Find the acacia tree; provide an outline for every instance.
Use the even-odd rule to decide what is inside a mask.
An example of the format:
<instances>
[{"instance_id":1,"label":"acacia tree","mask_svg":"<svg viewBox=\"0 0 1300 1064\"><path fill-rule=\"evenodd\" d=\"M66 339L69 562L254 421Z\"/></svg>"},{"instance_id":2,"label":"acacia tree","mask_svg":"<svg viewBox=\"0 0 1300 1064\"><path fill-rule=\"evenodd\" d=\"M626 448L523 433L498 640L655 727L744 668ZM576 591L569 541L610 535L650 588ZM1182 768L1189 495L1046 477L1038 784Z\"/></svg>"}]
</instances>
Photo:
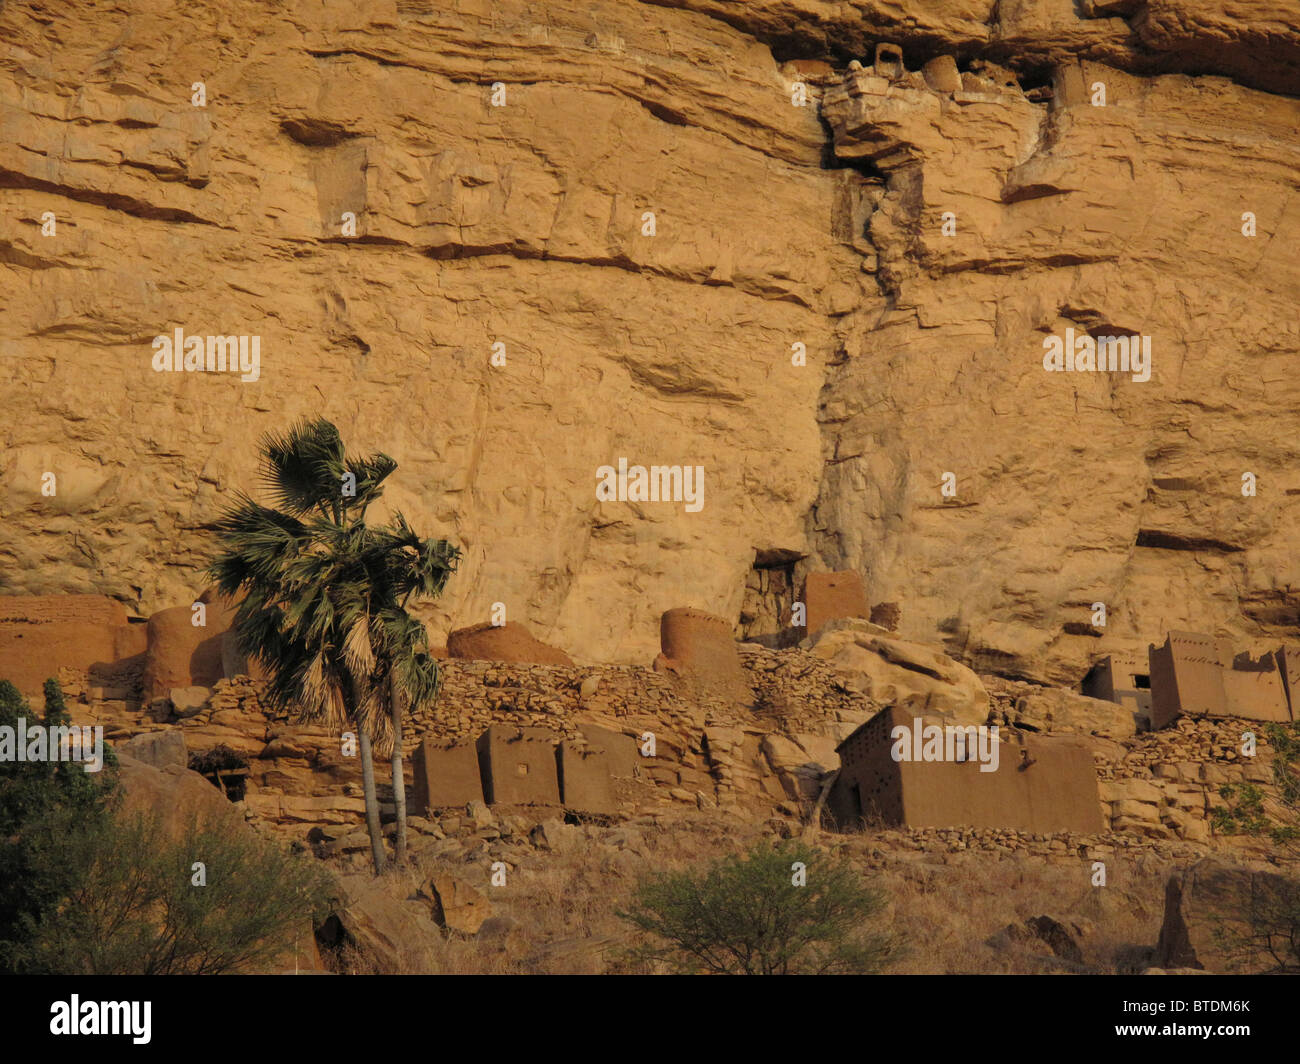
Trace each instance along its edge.
<instances>
[{"instance_id":1,"label":"acacia tree","mask_svg":"<svg viewBox=\"0 0 1300 1064\"><path fill-rule=\"evenodd\" d=\"M1217 834L1244 835L1271 842L1277 851L1290 862L1300 861L1300 723L1260 723L1264 741L1272 748L1272 769L1276 800L1253 782L1223 784L1218 792L1226 803L1211 812L1211 822ZM1300 973L1300 877L1284 867L1278 874L1261 877L1234 907L1211 915L1215 939L1233 964L1249 969L1271 964L1271 971Z\"/></svg>"},{"instance_id":2,"label":"acacia tree","mask_svg":"<svg viewBox=\"0 0 1300 1064\"><path fill-rule=\"evenodd\" d=\"M861 874L842 858L833 858L799 841L772 845L760 842L744 853L731 853L693 870L653 872L639 883L629 909L617 913L645 935L628 953L636 961L665 963L677 973L744 974L868 974L882 971L903 956L903 942L893 931L881 927L887 896L862 880Z\"/></svg>"},{"instance_id":3,"label":"acacia tree","mask_svg":"<svg viewBox=\"0 0 1300 1064\"><path fill-rule=\"evenodd\" d=\"M338 430L329 420L301 420L282 435L269 434L261 441L264 486L277 507L263 506L242 492L214 527L223 548L208 570L223 595L241 599L233 622L239 649L262 665L268 675L267 692L272 705L295 712L300 720L324 724L336 732L354 728L359 740L367 823L376 875L385 865L373 766L373 747L392 744L393 785L398 817L396 851L399 862L404 859L406 825L401 740L403 702L414 711L435 698L440 677L436 659L430 654L424 625L406 612L411 597L440 595L459 558L459 549L444 540L419 538L399 511L387 526L367 526L365 514L398 464L389 455L347 456Z\"/></svg>"}]
</instances>

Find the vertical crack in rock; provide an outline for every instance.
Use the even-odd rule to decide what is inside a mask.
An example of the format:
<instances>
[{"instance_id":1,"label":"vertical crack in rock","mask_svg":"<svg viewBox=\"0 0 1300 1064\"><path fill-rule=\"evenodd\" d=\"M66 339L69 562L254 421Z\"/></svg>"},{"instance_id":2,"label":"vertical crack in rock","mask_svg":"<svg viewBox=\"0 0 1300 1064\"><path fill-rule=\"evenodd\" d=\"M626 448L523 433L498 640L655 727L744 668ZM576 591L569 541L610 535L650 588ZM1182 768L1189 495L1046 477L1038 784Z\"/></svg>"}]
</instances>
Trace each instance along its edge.
<instances>
[{"instance_id":1,"label":"vertical crack in rock","mask_svg":"<svg viewBox=\"0 0 1300 1064\"><path fill-rule=\"evenodd\" d=\"M1149 467L1147 441L1181 438L1192 422L1179 411L1192 404L1202 432L1238 434L1242 419L1263 426L1284 415L1255 383L1249 400L1206 400L1213 371L1187 361L1196 331L1182 314L1194 285L1249 292L1251 273L1233 264L1260 246L1242 239L1240 213L1224 212L1211 236L1179 220L1215 206L1220 195L1209 173L1249 136L1256 190L1242 200L1285 202L1273 159L1296 152L1283 127L1297 117L1296 103L1229 86L1234 105L1199 92L1192 78L1138 78L1100 63L1063 58L1022 78L994 61L923 58L923 70L908 71L891 56L886 64L855 61L822 95L822 115L834 164L882 176L879 197L866 223L862 251L884 298L881 309L865 303L837 323L843 358L829 365L818 408L823 437L823 479L808 525L821 564L864 572L873 600L900 600L904 630L922 638L942 634L950 652L1009 675L1072 681L1088 659L1092 637L1080 601L1125 604L1108 636L1142 647L1161 622L1166 580L1193 597L1210 571L1216 623L1249 632L1250 616L1238 602L1252 581L1252 553L1276 538L1258 506L1235 514L1238 472L1217 472L1214 454L1178 444L1166 462ZM1110 371L1059 376L1044 372L1047 341L1067 336L1111 354ZM1231 314L1218 321L1217 356L1256 382L1252 360L1275 361L1273 341L1237 350ZM1146 490L1151 474L1202 470L1205 495L1179 504ZM1294 352L1297 331L1267 295L1260 309ZM1070 480L1075 468L1107 471L1100 494ZM971 506L999 532L971 536ZM1127 361L1130 338L1135 351L1155 351L1146 370ZM1171 204L1151 220L1144 206L1167 195ZM1264 124L1245 133L1238 105ZM943 500L940 483L951 475L957 496ZM1297 577L1293 551L1283 570Z\"/></svg>"}]
</instances>

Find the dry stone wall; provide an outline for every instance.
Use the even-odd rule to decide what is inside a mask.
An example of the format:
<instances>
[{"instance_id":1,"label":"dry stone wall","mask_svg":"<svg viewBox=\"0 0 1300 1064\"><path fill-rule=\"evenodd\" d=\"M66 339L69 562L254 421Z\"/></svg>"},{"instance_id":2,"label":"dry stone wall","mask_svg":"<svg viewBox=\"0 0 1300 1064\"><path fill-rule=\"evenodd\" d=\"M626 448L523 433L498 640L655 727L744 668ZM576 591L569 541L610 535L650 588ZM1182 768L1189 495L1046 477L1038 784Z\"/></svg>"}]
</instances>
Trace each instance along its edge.
<instances>
[{"instance_id":1,"label":"dry stone wall","mask_svg":"<svg viewBox=\"0 0 1300 1064\"><path fill-rule=\"evenodd\" d=\"M1131 708L1059 690L984 676L993 704L992 720L1065 734L1089 737L1097 770L1103 813L1112 831L1155 839L1182 839L1204 843L1212 837L1210 814L1226 804L1218 791L1225 784L1253 783L1274 799L1272 751L1260 722L1238 718L1179 718L1163 729L1136 731ZM1256 752L1252 757L1242 753L1246 734L1253 736ZM1218 840L1227 844L1252 847L1246 840ZM1275 804L1271 812L1286 816Z\"/></svg>"},{"instance_id":2,"label":"dry stone wall","mask_svg":"<svg viewBox=\"0 0 1300 1064\"><path fill-rule=\"evenodd\" d=\"M414 715L406 729L408 794L419 795L417 748L434 753L468 749L478 769L475 742L492 725L542 738L553 768L556 747L563 745L560 764L584 764L603 733L637 747L647 731L655 735L656 757L633 755L632 769L620 765L609 791L586 779L578 812L619 818L716 809L792 832L814 817L838 758L834 747L881 708L827 662L803 650L776 651L746 646L739 658L756 697L752 709L725 699L701 701L649 666L561 666L457 660L443 662L444 685L436 706ZM953 827L885 832L889 847L934 852L978 849L1046 856L1102 858L1146 846L1173 857L1211 846L1252 850L1252 842L1215 836L1209 823L1223 783L1251 781L1272 795L1270 749L1261 734L1256 758L1241 755L1242 734L1253 722L1185 718L1158 732L1108 732L1114 717L1060 716L1059 732L1089 745L1096 768L1104 833L1083 835ZM110 742L134 740L133 749L153 748L169 735L183 735L187 756L227 748L248 761L243 809L250 818L333 853L361 852L366 848L359 764L342 751L339 737L265 709L258 682L245 676L219 681L195 714L165 724L154 720L137 692L116 700L74 668L58 673L78 723L103 724ZM986 676L994 723L1014 728L1014 707L1055 694L1059 703L1096 700ZM441 805L432 821L417 807L412 821L454 849L442 820L456 837L464 810ZM504 806L496 820L526 834L538 817L558 815L540 808L516 824ZM380 799L386 821L392 817L391 791L380 772Z\"/></svg>"}]
</instances>

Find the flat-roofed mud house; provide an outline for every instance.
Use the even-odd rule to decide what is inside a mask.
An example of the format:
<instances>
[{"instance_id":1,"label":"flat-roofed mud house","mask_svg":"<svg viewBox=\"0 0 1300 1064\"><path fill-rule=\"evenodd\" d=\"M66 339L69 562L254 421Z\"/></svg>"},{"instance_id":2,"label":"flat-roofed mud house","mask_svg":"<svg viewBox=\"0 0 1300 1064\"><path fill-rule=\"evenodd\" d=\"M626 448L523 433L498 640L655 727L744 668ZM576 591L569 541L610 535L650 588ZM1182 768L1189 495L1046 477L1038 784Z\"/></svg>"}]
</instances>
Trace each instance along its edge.
<instances>
[{"instance_id":1,"label":"flat-roofed mud house","mask_svg":"<svg viewBox=\"0 0 1300 1064\"><path fill-rule=\"evenodd\" d=\"M638 746L632 736L591 724L580 724L577 738L558 741L556 734L546 729L511 727L495 723L483 731L476 742L439 747L432 736L425 737L415 749L413 760L414 791L412 804L417 814L465 805L474 799L507 806L554 806L580 814L615 814L622 808L619 786L638 775Z\"/></svg>"},{"instance_id":2,"label":"flat-roofed mud house","mask_svg":"<svg viewBox=\"0 0 1300 1064\"><path fill-rule=\"evenodd\" d=\"M1229 641L1197 633L1171 632L1162 647L1149 647L1152 699L1151 728L1157 729L1165 726L1181 715L1238 718L1286 723L1294 719L1293 695L1300 653L1286 648L1264 653L1257 659L1247 652L1234 654Z\"/></svg>"},{"instance_id":3,"label":"flat-roofed mud house","mask_svg":"<svg viewBox=\"0 0 1300 1064\"><path fill-rule=\"evenodd\" d=\"M913 714L904 708L890 707L873 716L838 745L842 768L828 798L828 808L838 827L851 829L866 821L892 826L995 828L1040 833L1071 831L1093 834L1104 830L1095 766L1086 742L1073 738L1002 732L997 770L984 772L978 760L897 761L892 757L894 727L901 725L913 729ZM923 723L943 725L943 720L928 717Z\"/></svg>"},{"instance_id":4,"label":"flat-roofed mud house","mask_svg":"<svg viewBox=\"0 0 1300 1064\"><path fill-rule=\"evenodd\" d=\"M1151 730L1166 727L1181 715L1232 718L1284 723L1300 718L1300 648L1284 647L1255 656L1248 652L1235 652L1227 640L1200 633L1170 632L1162 646L1149 645L1145 661L1133 654L1116 653L1099 660L1080 684L1083 695L1119 703L1147 718Z\"/></svg>"},{"instance_id":5,"label":"flat-roofed mud house","mask_svg":"<svg viewBox=\"0 0 1300 1064\"><path fill-rule=\"evenodd\" d=\"M1152 697L1149 661L1146 655L1116 653L1107 656L1095 664L1084 679L1081 688L1081 693L1087 696L1113 702L1124 706L1142 717L1150 718Z\"/></svg>"}]
</instances>

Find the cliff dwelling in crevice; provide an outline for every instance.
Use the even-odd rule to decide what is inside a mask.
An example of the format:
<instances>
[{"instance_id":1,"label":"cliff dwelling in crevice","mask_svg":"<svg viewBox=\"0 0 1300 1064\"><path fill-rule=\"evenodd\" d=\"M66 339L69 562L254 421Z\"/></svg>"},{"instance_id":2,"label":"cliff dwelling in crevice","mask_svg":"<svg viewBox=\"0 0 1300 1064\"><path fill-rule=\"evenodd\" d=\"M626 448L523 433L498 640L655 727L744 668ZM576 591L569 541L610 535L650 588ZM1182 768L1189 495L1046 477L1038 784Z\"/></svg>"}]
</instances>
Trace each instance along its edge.
<instances>
[{"instance_id":1,"label":"cliff dwelling in crevice","mask_svg":"<svg viewBox=\"0 0 1300 1064\"><path fill-rule=\"evenodd\" d=\"M773 649L793 645L803 638L804 631L791 628L792 609L797 597L796 568L805 555L797 551L783 548L756 549L753 566L747 574L744 597L736 633L740 641L757 643Z\"/></svg>"}]
</instances>

